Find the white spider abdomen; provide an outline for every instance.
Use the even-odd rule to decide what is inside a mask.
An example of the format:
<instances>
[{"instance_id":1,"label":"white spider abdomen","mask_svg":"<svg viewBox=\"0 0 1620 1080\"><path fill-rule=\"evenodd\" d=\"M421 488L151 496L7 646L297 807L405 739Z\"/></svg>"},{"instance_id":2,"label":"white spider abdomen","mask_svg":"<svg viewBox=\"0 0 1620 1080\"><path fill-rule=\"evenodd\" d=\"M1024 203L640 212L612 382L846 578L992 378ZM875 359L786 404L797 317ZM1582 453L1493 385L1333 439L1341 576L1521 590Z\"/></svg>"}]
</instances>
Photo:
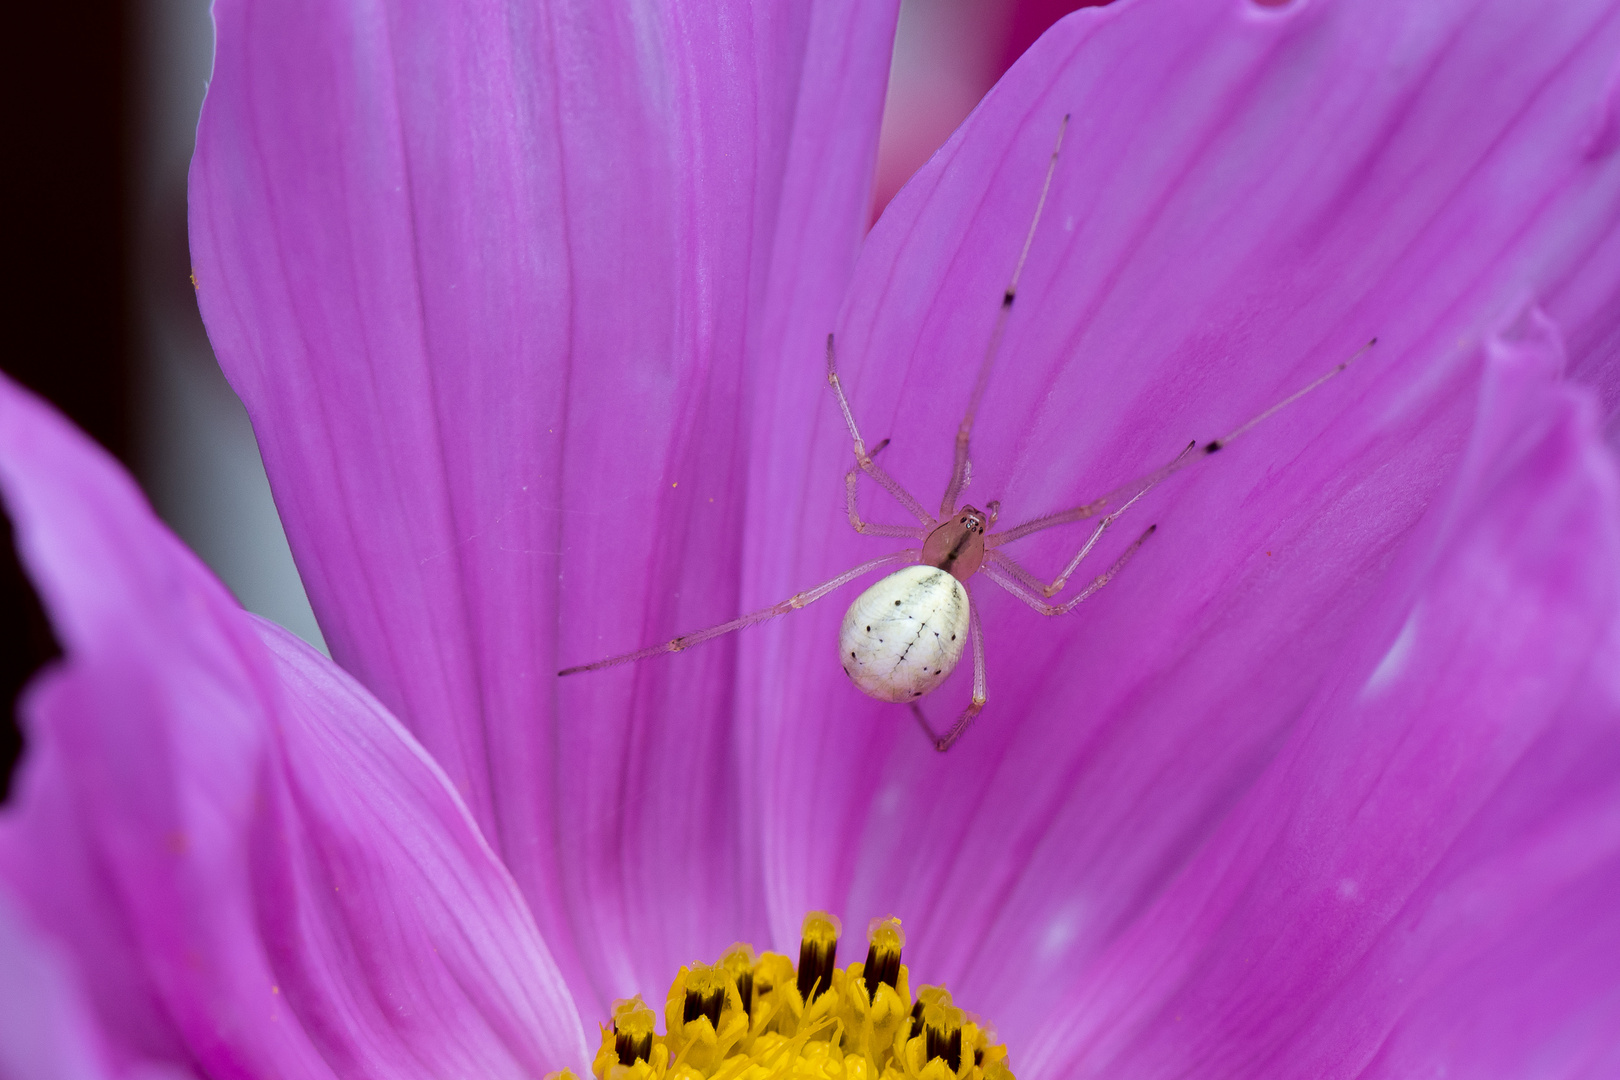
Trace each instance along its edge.
<instances>
[{"instance_id":1,"label":"white spider abdomen","mask_svg":"<svg viewBox=\"0 0 1620 1080\"><path fill-rule=\"evenodd\" d=\"M885 577L855 599L845 615L840 634L841 661L846 672L863 692L882 701L898 703L914 700L936 688L958 664L967 640L969 621L969 596L960 582L949 573L929 565L913 565Z\"/></svg>"}]
</instances>

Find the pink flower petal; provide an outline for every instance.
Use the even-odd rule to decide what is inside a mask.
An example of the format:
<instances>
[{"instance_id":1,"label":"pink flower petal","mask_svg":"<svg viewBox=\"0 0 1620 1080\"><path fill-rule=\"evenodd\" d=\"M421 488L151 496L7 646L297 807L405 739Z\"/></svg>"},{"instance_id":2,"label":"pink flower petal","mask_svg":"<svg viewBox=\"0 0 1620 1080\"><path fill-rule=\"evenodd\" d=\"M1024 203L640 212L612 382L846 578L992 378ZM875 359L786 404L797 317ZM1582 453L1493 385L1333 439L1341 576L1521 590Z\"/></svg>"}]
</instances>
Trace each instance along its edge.
<instances>
[{"instance_id":1,"label":"pink flower petal","mask_svg":"<svg viewBox=\"0 0 1620 1080\"><path fill-rule=\"evenodd\" d=\"M1447 1072L1478 1077L1607 1075L1620 1060L1620 913L1612 903L1620 878L1620 479L1582 396L1546 387L1563 358L1549 326L1531 324L1517 341L1495 343L1478 420L1454 490L1432 507L1342 650L1287 747L1167 893L1083 974L1030 1050L1031 1071L1040 1075L1401 1077Z\"/></svg>"},{"instance_id":2,"label":"pink flower petal","mask_svg":"<svg viewBox=\"0 0 1620 1080\"><path fill-rule=\"evenodd\" d=\"M554 672L736 613L747 508L764 492L758 460L792 471L807 451L802 383L820 385L821 339L843 292L864 221L896 4L836 2L795 10L774 5L538 5L481 0L446 18L438 5L224 0L215 7L219 46L191 181L194 255L202 309L221 362L251 413L292 545L332 654L395 711L438 759L522 884L572 986L597 1002L668 978L674 964L759 929L762 905L733 827L739 807L730 771L734 644L716 646L684 666L553 685Z\"/></svg>"},{"instance_id":3,"label":"pink flower petal","mask_svg":"<svg viewBox=\"0 0 1620 1080\"><path fill-rule=\"evenodd\" d=\"M53 946L30 927L12 900L0 888L0 1004L0 1077L15 1080L50 1077L59 1080L101 1080L118 1074L107 1059L106 1049L71 967Z\"/></svg>"},{"instance_id":4,"label":"pink flower petal","mask_svg":"<svg viewBox=\"0 0 1620 1080\"><path fill-rule=\"evenodd\" d=\"M1320 375L1376 333L1380 345L1347 373L1145 499L1078 579L1085 582L1149 524L1159 528L1124 574L1069 618L1046 621L980 578L973 582L987 637L989 704L975 730L942 761L904 711L862 699L833 664L839 599L756 635L742 654L758 694L741 705L760 724L768 885L779 943L809 905L839 909L853 925L890 910L904 918L918 976L944 979L1012 1039L1157 896L1265 769L1344 648L1345 635L1458 457L1471 427L1479 343L1535 295L1576 343L1592 343L1605 297L1620 295L1620 249L1608 242L1620 213L1620 156L1592 139L1613 91L1620 8L1595 2L1532 9L1513 3L1300 2L1281 8L1168 0L1079 13L1048 33L896 201L872 235L840 325L841 357L867 440L894 438L882 461L929 506L936 505L949 470L951 441L1031 216L1062 115L1073 118L974 439L972 502L999 499L1010 522L1081 503L1240 423ZM822 401L809 478L778 473L778 488L804 487L794 513L755 519L757 533L788 538L762 559L755 599L784 595L882 551L882 543L853 536L838 513L849 443L830 401ZM1033 571L1054 576L1086 534L1072 526L1009 547ZM969 696L966 665L926 705L935 725L947 723ZM863 506L879 522L905 518L882 492L864 489ZM1605 370L1614 353L1572 356L1575 368Z\"/></svg>"},{"instance_id":5,"label":"pink flower petal","mask_svg":"<svg viewBox=\"0 0 1620 1080\"><path fill-rule=\"evenodd\" d=\"M432 761L372 698L335 667L278 629L246 615L153 516L126 475L53 413L10 383L0 381L0 476L22 554L68 655L30 689L24 713L30 748L13 807L0 828L0 876L36 923L71 959L109 1041L130 1058L185 1065L210 1075L276 1077L463 1075L529 1077L586 1060L583 1033L565 987L515 886Z\"/></svg>"}]
</instances>

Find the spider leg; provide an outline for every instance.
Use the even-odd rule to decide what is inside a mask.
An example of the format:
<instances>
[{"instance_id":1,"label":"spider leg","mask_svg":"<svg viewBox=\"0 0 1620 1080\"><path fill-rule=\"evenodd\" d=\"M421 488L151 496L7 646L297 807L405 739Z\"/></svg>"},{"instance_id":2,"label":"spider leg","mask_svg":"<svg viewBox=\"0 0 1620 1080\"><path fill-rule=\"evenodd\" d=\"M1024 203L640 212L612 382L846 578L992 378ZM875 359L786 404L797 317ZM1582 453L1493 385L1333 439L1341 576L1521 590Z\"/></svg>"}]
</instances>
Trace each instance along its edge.
<instances>
[{"instance_id":1,"label":"spider leg","mask_svg":"<svg viewBox=\"0 0 1620 1080\"><path fill-rule=\"evenodd\" d=\"M1144 495L1156 485L1197 459L1192 454L1198 443L1190 442L1177 456L1164 466L1081 506L1045 515L987 536L985 540L986 547L992 549L1044 530L1076 521L1092 518L1111 506L1123 502L1115 516Z\"/></svg>"},{"instance_id":2,"label":"spider leg","mask_svg":"<svg viewBox=\"0 0 1620 1080\"><path fill-rule=\"evenodd\" d=\"M991 369L998 354L1009 316L1016 297L1018 283L1048 197L1069 117L1066 113L1061 122L1041 191L1022 249L1003 299L969 402L956 435L952 474L941 503L941 518L949 517L955 512L957 499L968 481L970 437L976 414L986 389Z\"/></svg>"},{"instance_id":3,"label":"spider leg","mask_svg":"<svg viewBox=\"0 0 1620 1080\"><path fill-rule=\"evenodd\" d=\"M1147 493L1145 488L1118 508L1101 519L1061 573L1050 583L1042 582L1009 555L993 548L987 552L989 559L995 562L1030 589L1050 598L1062 590L1085 557L1089 554L1105 532L1136 502Z\"/></svg>"},{"instance_id":4,"label":"spider leg","mask_svg":"<svg viewBox=\"0 0 1620 1080\"><path fill-rule=\"evenodd\" d=\"M920 549L908 549L871 560L779 603L712 627L683 634L665 643L591 663L561 669L557 675L562 676L598 670L667 653L678 652L697 644L747 627L809 605L844 584L871 571L890 564L915 562L920 556Z\"/></svg>"},{"instance_id":5,"label":"spider leg","mask_svg":"<svg viewBox=\"0 0 1620 1080\"><path fill-rule=\"evenodd\" d=\"M936 734L917 702L910 702L910 708L919 725L929 741L937 746L942 741L940 736Z\"/></svg>"},{"instance_id":6,"label":"spider leg","mask_svg":"<svg viewBox=\"0 0 1620 1080\"><path fill-rule=\"evenodd\" d=\"M890 525L868 522L861 518L858 509L858 480L862 472L862 467L858 464L846 474L847 510L851 526L858 533L866 535L920 539L926 537L926 530L919 526ZM885 440L871 452L874 457L889 441Z\"/></svg>"},{"instance_id":7,"label":"spider leg","mask_svg":"<svg viewBox=\"0 0 1620 1080\"><path fill-rule=\"evenodd\" d=\"M1090 582L1079 594L1060 604L1050 604L1008 573L999 560L987 560L980 568L992 581L1044 616L1060 616L1068 613L1109 583L1124 567L1146 540L1157 529L1155 525L1145 530L1115 561L1109 568Z\"/></svg>"},{"instance_id":8,"label":"spider leg","mask_svg":"<svg viewBox=\"0 0 1620 1080\"><path fill-rule=\"evenodd\" d=\"M1177 456L1164 466L1081 506L1045 515L987 536L985 542L987 548L994 548L1048 528L1090 518L1124 499L1124 504L1116 513L1121 512L1150 489L1194 462L1215 453L1262 422L1339 375L1376 344L1378 340L1375 336L1348 358L1311 382L1237 427L1226 435L1203 444L1201 453L1193 454L1200 444L1191 441Z\"/></svg>"},{"instance_id":9,"label":"spider leg","mask_svg":"<svg viewBox=\"0 0 1620 1080\"><path fill-rule=\"evenodd\" d=\"M982 626L976 605L970 605L970 623L973 648L974 674L973 694L971 700L945 735L941 737L935 734L917 703L911 703L914 715L939 752L946 752L959 740L982 710L987 701L986 676Z\"/></svg>"},{"instance_id":10,"label":"spider leg","mask_svg":"<svg viewBox=\"0 0 1620 1080\"><path fill-rule=\"evenodd\" d=\"M883 487L909 512L916 516L928 529L937 524L918 500L873 461L876 451L888 444L886 439L872 453L868 453L843 389L836 368L834 335L829 332L827 340L827 362L828 380L834 392L851 437L857 464L856 468L870 476ZM849 487L853 501L854 484L852 479ZM852 525L856 518L852 510Z\"/></svg>"},{"instance_id":11,"label":"spider leg","mask_svg":"<svg viewBox=\"0 0 1620 1080\"><path fill-rule=\"evenodd\" d=\"M980 567L993 563L1008 575L1015 579L1031 592L1051 596L1046 592L1048 585L1004 552L997 550L987 551L985 563Z\"/></svg>"}]
</instances>

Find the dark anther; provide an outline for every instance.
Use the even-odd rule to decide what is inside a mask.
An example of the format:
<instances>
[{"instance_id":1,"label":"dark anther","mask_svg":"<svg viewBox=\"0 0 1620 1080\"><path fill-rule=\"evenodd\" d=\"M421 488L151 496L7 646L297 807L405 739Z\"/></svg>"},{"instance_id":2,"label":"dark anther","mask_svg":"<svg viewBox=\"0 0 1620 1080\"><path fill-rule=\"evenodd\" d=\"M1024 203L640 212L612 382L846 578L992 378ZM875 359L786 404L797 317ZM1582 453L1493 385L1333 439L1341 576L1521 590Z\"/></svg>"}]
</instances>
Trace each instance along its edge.
<instances>
[{"instance_id":1,"label":"dark anther","mask_svg":"<svg viewBox=\"0 0 1620 1080\"><path fill-rule=\"evenodd\" d=\"M907 1031L907 1040L915 1036L921 1023L921 1018L925 1007L925 1003L920 996L915 1002L913 1006Z\"/></svg>"},{"instance_id":2,"label":"dark anther","mask_svg":"<svg viewBox=\"0 0 1620 1080\"><path fill-rule=\"evenodd\" d=\"M1015 298L1015 294L1014 290L1010 289L1004 293L1003 307L1007 307L1012 305Z\"/></svg>"},{"instance_id":3,"label":"dark anther","mask_svg":"<svg viewBox=\"0 0 1620 1080\"><path fill-rule=\"evenodd\" d=\"M982 1066L984 1053L982 1048L975 1048L974 1054L975 1058L975 1066Z\"/></svg>"},{"instance_id":4,"label":"dark anther","mask_svg":"<svg viewBox=\"0 0 1620 1080\"><path fill-rule=\"evenodd\" d=\"M941 1030L930 1025L926 1029L926 1059L942 1058L953 1073L959 1069L961 1061L961 1027L953 1027L948 1030Z\"/></svg>"},{"instance_id":5,"label":"dark anther","mask_svg":"<svg viewBox=\"0 0 1620 1080\"><path fill-rule=\"evenodd\" d=\"M836 965L837 929L828 917L813 914L806 919L797 971L797 989L807 1006L831 987L832 975Z\"/></svg>"},{"instance_id":6,"label":"dark anther","mask_svg":"<svg viewBox=\"0 0 1620 1080\"><path fill-rule=\"evenodd\" d=\"M879 984L886 984L892 988L897 986L901 957L899 950L879 949L878 943L870 944L863 970L863 976L869 996L875 997Z\"/></svg>"},{"instance_id":7,"label":"dark anther","mask_svg":"<svg viewBox=\"0 0 1620 1080\"><path fill-rule=\"evenodd\" d=\"M737 990L739 1003L745 1015L751 1016L754 985L754 972L756 960L752 949L746 945L739 943L729 948L723 955L718 968L727 974Z\"/></svg>"},{"instance_id":8,"label":"dark anther","mask_svg":"<svg viewBox=\"0 0 1620 1080\"><path fill-rule=\"evenodd\" d=\"M615 1030L615 1048L619 1063L626 1066L632 1065L638 1060L649 1061L652 1043L652 1032L623 1032Z\"/></svg>"},{"instance_id":9,"label":"dark anther","mask_svg":"<svg viewBox=\"0 0 1620 1080\"><path fill-rule=\"evenodd\" d=\"M656 1020L652 1011L638 998L614 1002L613 1023L615 1053L619 1063L628 1066L638 1061L650 1061Z\"/></svg>"},{"instance_id":10,"label":"dark anther","mask_svg":"<svg viewBox=\"0 0 1620 1080\"><path fill-rule=\"evenodd\" d=\"M683 1021L688 1023L702 1016L707 1016L714 1028L718 1031L720 1015L725 998L724 987L701 990L688 990L685 995Z\"/></svg>"},{"instance_id":11,"label":"dark anther","mask_svg":"<svg viewBox=\"0 0 1620 1080\"><path fill-rule=\"evenodd\" d=\"M1218 440L1213 440L1205 445L1204 450L1205 454L1212 454L1223 448L1224 444Z\"/></svg>"}]
</instances>

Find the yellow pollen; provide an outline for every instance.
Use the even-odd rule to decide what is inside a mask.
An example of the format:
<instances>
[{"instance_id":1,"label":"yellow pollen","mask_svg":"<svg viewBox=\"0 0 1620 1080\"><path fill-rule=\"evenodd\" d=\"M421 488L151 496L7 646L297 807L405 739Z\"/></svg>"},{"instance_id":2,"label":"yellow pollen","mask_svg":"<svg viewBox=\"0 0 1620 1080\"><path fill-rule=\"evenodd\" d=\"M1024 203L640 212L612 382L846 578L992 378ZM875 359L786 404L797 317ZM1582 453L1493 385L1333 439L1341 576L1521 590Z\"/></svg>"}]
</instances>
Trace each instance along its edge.
<instances>
[{"instance_id":1,"label":"yellow pollen","mask_svg":"<svg viewBox=\"0 0 1620 1080\"><path fill-rule=\"evenodd\" d=\"M639 997L614 1003L611 1023L602 1027L602 1043L591 1069L597 1080L1013 1080L1005 1050L990 1030L955 1005L944 987L921 986L913 998L906 966L899 961L904 939L898 918L874 920L868 929L867 960L840 969L835 965L840 926L835 918L814 912L805 919L798 966L782 953L756 954L748 945L733 945L714 966L695 964L680 969L665 1000L665 1035L655 1034L655 1014ZM547 1080L575 1080L566 1071Z\"/></svg>"}]
</instances>

